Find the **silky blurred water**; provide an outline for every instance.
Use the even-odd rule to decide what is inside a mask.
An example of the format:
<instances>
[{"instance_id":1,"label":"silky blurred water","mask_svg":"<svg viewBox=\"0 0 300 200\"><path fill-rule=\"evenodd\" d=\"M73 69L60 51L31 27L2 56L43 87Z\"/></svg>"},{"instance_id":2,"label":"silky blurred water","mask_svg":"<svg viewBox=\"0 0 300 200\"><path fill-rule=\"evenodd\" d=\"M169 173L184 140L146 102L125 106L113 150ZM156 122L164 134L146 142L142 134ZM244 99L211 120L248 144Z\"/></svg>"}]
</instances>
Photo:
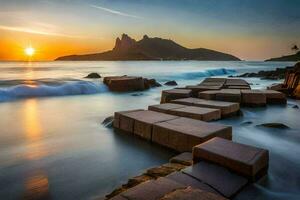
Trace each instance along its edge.
<instances>
[{"instance_id":1,"label":"silky blurred water","mask_svg":"<svg viewBox=\"0 0 300 200\"><path fill-rule=\"evenodd\" d=\"M257 62L210 62L188 61L152 62L46 62L26 63L4 62L0 63L0 177L0 199L17 199L41 195L45 198L52 199L90 199L102 196L123 183L130 177L137 175L147 168L167 162L174 155L172 151L130 136L114 133L112 129L104 128L100 123L115 111L141 108L145 108L149 105L159 103L160 91L171 87L164 86L146 91L119 94L109 92L100 80L92 80L82 78L91 72L97 72L103 76L112 75L138 75L150 78L155 78L162 83L169 80L176 80L180 85L195 84L209 76L226 76L293 65L295 63ZM270 149L270 164L269 175L253 187L248 187L245 193L235 198L240 199L300 199L299 187L300 183L300 130L299 109L292 108L296 104L300 106L299 101L289 100L289 104L285 106L269 106L265 108L243 108L244 116L222 120L222 122L233 126L233 137L235 141ZM283 122L292 128L280 130L257 127L262 122ZM262 88L277 81L269 81L252 78L246 80L252 83L252 88ZM240 125L246 121L252 121L247 125ZM131 96L138 92L140 96Z\"/></svg>"}]
</instances>

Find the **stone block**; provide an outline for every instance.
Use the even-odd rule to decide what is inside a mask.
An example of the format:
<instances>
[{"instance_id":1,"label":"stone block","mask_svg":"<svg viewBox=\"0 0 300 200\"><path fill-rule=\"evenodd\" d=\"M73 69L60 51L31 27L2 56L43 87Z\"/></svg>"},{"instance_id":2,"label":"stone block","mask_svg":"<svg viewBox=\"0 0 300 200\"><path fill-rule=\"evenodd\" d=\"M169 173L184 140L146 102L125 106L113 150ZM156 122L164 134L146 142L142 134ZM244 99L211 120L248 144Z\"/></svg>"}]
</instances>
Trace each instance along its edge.
<instances>
[{"instance_id":1,"label":"stone block","mask_svg":"<svg viewBox=\"0 0 300 200\"><path fill-rule=\"evenodd\" d=\"M267 101L266 94L260 90L241 90L242 98L242 104L246 106L254 106L252 107L261 106L265 106Z\"/></svg>"},{"instance_id":2,"label":"stone block","mask_svg":"<svg viewBox=\"0 0 300 200\"><path fill-rule=\"evenodd\" d=\"M208 185L193 177L184 173L180 172L174 172L165 177L179 183L186 186L190 186L194 188L199 189L216 194L221 194L214 189Z\"/></svg>"},{"instance_id":3,"label":"stone block","mask_svg":"<svg viewBox=\"0 0 300 200\"><path fill-rule=\"evenodd\" d=\"M283 93L278 91L272 90L261 90L266 96L266 102L270 104L286 104L287 102L286 95Z\"/></svg>"},{"instance_id":4,"label":"stone block","mask_svg":"<svg viewBox=\"0 0 300 200\"><path fill-rule=\"evenodd\" d=\"M162 92L161 99L161 103L167 103L171 101L172 100L183 98L186 98L191 96L192 92L192 90L186 89L173 89L169 90L163 90Z\"/></svg>"},{"instance_id":5,"label":"stone block","mask_svg":"<svg viewBox=\"0 0 300 200\"><path fill-rule=\"evenodd\" d=\"M202 161L203 160L215 163L219 165L227 168L231 170L252 180L256 180L267 173L269 157L268 150L258 148L242 144L216 137L206 142L196 146L193 149L193 158L194 162Z\"/></svg>"},{"instance_id":6,"label":"stone block","mask_svg":"<svg viewBox=\"0 0 300 200\"><path fill-rule=\"evenodd\" d=\"M122 92L130 91L134 91L145 90L145 85L144 80L142 77L128 76L113 76L109 77L104 77L104 79L103 81L108 87L111 91Z\"/></svg>"},{"instance_id":7,"label":"stone block","mask_svg":"<svg viewBox=\"0 0 300 200\"><path fill-rule=\"evenodd\" d=\"M163 122L154 124L153 127L152 137L152 141L159 144L175 150L179 152L190 152L195 145L200 144L214 137L222 137L227 139L231 139L232 135L232 127L214 123L209 123L197 120L186 118L181 117L176 119L170 120Z\"/></svg>"},{"instance_id":8,"label":"stone block","mask_svg":"<svg viewBox=\"0 0 300 200\"><path fill-rule=\"evenodd\" d=\"M152 111L144 110L142 111L122 113L120 116L120 129L125 131L132 132L136 135L145 139L150 140L151 140L152 134L152 128L153 124L169 120L179 118L176 116L170 115Z\"/></svg>"},{"instance_id":9,"label":"stone block","mask_svg":"<svg viewBox=\"0 0 300 200\"><path fill-rule=\"evenodd\" d=\"M137 110L133 110L125 111L115 112L114 115L113 127L116 128L120 128L120 115L127 113L139 111L142 111L142 109L135 109ZM133 123L132 125L132 129L128 128L128 129L132 131L133 129Z\"/></svg>"},{"instance_id":10,"label":"stone block","mask_svg":"<svg viewBox=\"0 0 300 200\"><path fill-rule=\"evenodd\" d=\"M223 89L219 91L218 92L216 95L216 100L223 101L232 102L236 102L240 103L241 101L241 91L238 89Z\"/></svg>"},{"instance_id":11,"label":"stone block","mask_svg":"<svg viewBox=\"0 0 300 200\"><path fill-rule=\"evenodd\" d=\"M175 156L170 159L170 163L177 163L185 165L192 165L193 161L193 156L191 152L185 152L180 154L176 156Z\"/></svg>"},{"instance_id":12,"label":"stone block","mask_svg":"<svg viewBox=\"0 0 300 200\"><path fill-rule=\"evenodd\" d=\"M191 187L189 187L185 189L179 189L172 192L160 199L163 200L225 200L227 199L223 197L219 195L218 195L198 189L195 189Z\"/></svg>"},{"instance_id":13,"label":"stone block","mask_svg":"<svg viewBox=\"0 0 300 200\"><path fill-rule=\"evenodd\" d=\"M242 79L226 79L225 85L224 85L225 87L234 86L249 86L249 83L246 81Z\"/></svg>"},{"instance_id":14,"label":"stone block","mask_svg":"<svg viewBox=\"0 0 300 200\"><path fill-rule=\"evenodd\" d=\"M238 112L240 108L239 105L239 103L227 102L219 101L209 100L194 98L183 98L185 99L181 99L173 100L172 103L180 104L185 105L200 107L213 108L222 110L221 111L222 118L223 117L230 116Z\"/></svg>"},{"instance_id":15,"label":"stone block","mask_svg":"<svg viewBox=\"0 0 300 200\"><path fill-rule=\"evenodd\" d=\"M163 197L167 194L177 189L181 189L185 188L185 186L169 179L165 178L158 178L160 179L148 181L140 184L122 193L121 192L121 196L127 199L132 200L157 200Z\"/></svg>"},{"instance_id":16,"label":"stone block","mask_svg":"<svg viewBox=\"0 0 300 200\"><path fill-rule=\"evenodd\" d=\"M186 88L192 90L192 95L193 97L197 97L198 93L204 91L219 90L222 88L222 85L211 85L205 84L201 84L199 85L194 85L186 86Z\"/></svg>"},{"instance_id":17,"label":"stone block","mask_svg":"<svg viewBox=\"0 0 300 200\"><path fill-rule=\"evenodd\" d=\"M178 104L166 103L167 104L163 104L150 106L147 109L168 114L184 117L196 119L204 121L209 121L216 120L221 118L221 112L219 109L205 108L197 107L182 105Z\"/></svg>"},{"instance_id":18,"label":"stone block","mask_svg":"<svg viewBox=\"0 0 300 200\"><path fill-rule=\"evenodd\" d=\"M148 110L159 112L168 113L168 110L180 108L187 107L184 105L169 103L163 103L165 104L160 104L148 106Z\"/></svg>"},{"instance_id":19,"label":"stone block","mask_svg":"<svg viewBox=\"0 0 300 200\"><path fill-rule=\"evenodd\" d=\"M184 169L183 172L184 173L189 175L196 179L197 179L212 187L224 196L228 198L232 197L236 194L248 183L247 179L230 171L226 168L207 162L203 161L198 163Z\"/></svg>"},{"instance_id":20,"label":"stone block","mask_svg":"<svg viewBox=\"0 0 300 200\"><path fill-rule=\"evenodd\" d=\"M198 98L202 99L211 100L216 100L216 94L221 90L211 90L209 91L203 91L198 93Z\"/></svg>"}]
</instances>

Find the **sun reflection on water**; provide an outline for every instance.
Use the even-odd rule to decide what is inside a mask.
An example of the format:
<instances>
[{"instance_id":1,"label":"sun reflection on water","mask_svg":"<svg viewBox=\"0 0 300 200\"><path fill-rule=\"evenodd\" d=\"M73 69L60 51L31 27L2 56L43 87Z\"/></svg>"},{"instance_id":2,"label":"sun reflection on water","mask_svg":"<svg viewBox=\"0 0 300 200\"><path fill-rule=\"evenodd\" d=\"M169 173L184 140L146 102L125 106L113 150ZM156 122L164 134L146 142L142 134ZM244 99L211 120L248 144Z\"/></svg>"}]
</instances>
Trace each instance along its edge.
<instances>
[{"instance_id":1,"label":"sun reflection on water","mask_svg":"<svg viewBox=\"0 0 300 200\"><path fill-rule=\"evenodd\" d=\"M42 134L43 132L42 127L40 121L37 106L37 100L35 99L28 99L25 104L24 111L24 123L25 135L27 142L26 148L27 150L25 156L27 159L34 160L39 159L47 155L48 153L43 144L41 141L42 139Z\"/></svg>"}]
</instances>

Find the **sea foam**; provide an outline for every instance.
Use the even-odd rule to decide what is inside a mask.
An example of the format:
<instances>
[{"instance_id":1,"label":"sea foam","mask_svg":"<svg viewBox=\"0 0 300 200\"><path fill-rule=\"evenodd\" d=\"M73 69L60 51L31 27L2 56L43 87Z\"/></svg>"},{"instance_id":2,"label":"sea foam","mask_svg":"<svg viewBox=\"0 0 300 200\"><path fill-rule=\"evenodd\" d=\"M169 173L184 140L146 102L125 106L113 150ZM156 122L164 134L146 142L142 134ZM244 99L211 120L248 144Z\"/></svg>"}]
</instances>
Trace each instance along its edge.
<instances>
[{"instance_id":1,"label":"sea foam","mask_svg":"<svg viewBox=\"0 0 300 200\"><path fill-rule=\"evenodd\" d=\"M37 97L56 96L77 95L92 94L99 93L107 91L107 89L105 85L101 83L97 83L86 81L72 81L70 82L63 82L59 84L55 85L37 84L31 84L29 85L25 84L21 84L4 88L0 88L0 101L7 101L22 98Z\"/></svg>"}]
</instances>

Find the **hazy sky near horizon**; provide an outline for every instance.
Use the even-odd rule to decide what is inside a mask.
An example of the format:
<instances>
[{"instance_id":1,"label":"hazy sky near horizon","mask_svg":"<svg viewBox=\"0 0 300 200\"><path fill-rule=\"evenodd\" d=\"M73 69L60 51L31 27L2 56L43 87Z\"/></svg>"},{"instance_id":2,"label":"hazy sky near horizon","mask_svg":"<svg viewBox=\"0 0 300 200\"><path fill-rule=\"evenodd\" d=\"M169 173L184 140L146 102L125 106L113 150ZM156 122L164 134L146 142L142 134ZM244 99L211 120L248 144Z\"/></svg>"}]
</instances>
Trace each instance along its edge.
<instances>
[{"instance_id":1,"label":"hazy sky near horizon","mask_svg":"<svg viewBox=\"0 0 300 200\"><path fill-rule=\"evenodd\" d=\"M293 44L300 44L300 0L0 0L0 60L21 60L26 59L23 49L30 45L36 49L35 60L50 60L62 55L98 52L111 49L114 45L115 39L123 33L125 33L138 40L145 34L151 37L159 37L171 39L184 46L191 48L203 47L229 53L246 60L263 60L269 58L293 53L290 49Z\"/></svg>"}]
</instances>

